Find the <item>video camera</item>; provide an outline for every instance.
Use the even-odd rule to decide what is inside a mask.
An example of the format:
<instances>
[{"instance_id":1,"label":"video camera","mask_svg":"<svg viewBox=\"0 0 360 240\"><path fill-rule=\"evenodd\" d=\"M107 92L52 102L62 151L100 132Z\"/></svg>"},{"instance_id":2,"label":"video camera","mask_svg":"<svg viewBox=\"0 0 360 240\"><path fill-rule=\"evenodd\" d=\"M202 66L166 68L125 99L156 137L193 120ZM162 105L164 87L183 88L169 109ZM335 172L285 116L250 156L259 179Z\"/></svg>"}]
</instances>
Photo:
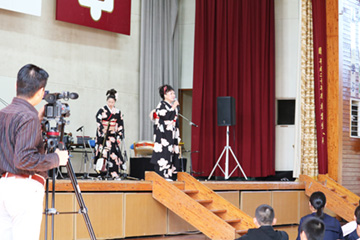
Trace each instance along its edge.
<instances>
[{"instance_id":1,"label":"video camera","mask_svg":"<svg viewBox=\"0 0 360 240\"><path fill-rule=\"evenodd\" d=\"M70 116L70 109L69 105L60 101L60 99L67 101L70 99L77 99L79 95L74 92L50 93L46 92L44 98L45 101L48 102L44 107L44 117L42 121L43 138L47 146L48 152L54 152L57 147L63 150L65 148L64 133L64 127L67 122L63 119ZM51 120L55 120L55 126L51 126ZM63 143L61 147L58 146L60 142Z\"/></svg>"},{"instance_id":2,"label":"video camera","mask_svg":"<svg viewBox=\"0 0 360 240\"><path fill-rule=\"evenodd\" d=\"M45 113L44 117L51 119L63 117L69 117L70 115L70 109L68 105L60 102L59 99L65 99L63 100L67 101L70 99L76 99L78 98L78 94L73 92L72 93L68 92L64 92L62 93L47 93L44 97L44 99L49 103L45 105Z\"/></svg>"}]
</instances>

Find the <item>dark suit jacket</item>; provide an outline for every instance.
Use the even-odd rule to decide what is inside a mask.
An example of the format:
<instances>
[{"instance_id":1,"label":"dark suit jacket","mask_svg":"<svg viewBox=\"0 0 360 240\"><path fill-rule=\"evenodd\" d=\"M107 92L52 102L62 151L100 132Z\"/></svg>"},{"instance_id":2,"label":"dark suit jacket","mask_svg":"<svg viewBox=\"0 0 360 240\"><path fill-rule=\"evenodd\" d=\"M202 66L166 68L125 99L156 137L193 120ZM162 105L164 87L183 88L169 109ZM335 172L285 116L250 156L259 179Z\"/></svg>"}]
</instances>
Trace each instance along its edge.
<instances>
[{"instance_id":1,"label":"dark suit jacket","mask_svg":"<svg viewBox=\"0 0 360 240\"><path fill-rule=\"evenodd\" d=\"M254 229L249 229L247 234L237 239L244 240L288 240L288 236L286 232L282 231L275 231L272 226L261 226L260 228Z\"/></svg>"},{"instance_id":2,"label":"dark suit jacket","mask_svg":"<svg viewBox=\"0 0 360 240\"><path fill-rule=\"evenodd\" d=\"M355 230L344 238L347 240L355 240L359 239L359 235L358 237L356 229Z\"/></svg>"},{"instance_id":3,"label":"dark suit jacket","mask_svg":"<svg viewBox=\"0 0 360 240\"><path fill-rule=\"evenodd\" d=\"M329 240L331 240L344 239L342 230L339 221L333 217L330 216L324 213L322 219L325 225L325 232L324 239ZM298 233L297 240L300 240L300 231L301 225L306 218L311 217L316 217L316 213L312 213L301 218L300 223L298 229Z\"/></svg>"}]
</instances>

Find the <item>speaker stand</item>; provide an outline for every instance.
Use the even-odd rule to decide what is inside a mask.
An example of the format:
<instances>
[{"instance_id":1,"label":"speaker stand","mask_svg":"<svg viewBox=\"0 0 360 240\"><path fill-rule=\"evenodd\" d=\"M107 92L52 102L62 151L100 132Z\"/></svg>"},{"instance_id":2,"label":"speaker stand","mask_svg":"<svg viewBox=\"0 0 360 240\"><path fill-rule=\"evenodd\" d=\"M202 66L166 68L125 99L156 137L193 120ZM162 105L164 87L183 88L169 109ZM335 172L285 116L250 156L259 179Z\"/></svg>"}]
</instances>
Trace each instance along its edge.
<instances>
[{"instance_id":1,"label":"speaker stand","mask_svg":"<svg viewBox=\"0 0 360 240\"><path fill-rule=\"evenodd\" d=\"M225 176L226 181L234 172L238 167L241 171L246 180L248 180L248 179L242 168L237 159L234 153L229 145L229 126L227 126L226 131L226 145L223 150L214 167L212 170L211 174L209 175L208 179L210 179L216 168L218 166ZM237 165L229 175L229 151L230 151L237 164ZM225 164L225 172L222 168L219 163L224 153L226 153Z\"/></svg>"}]
</instances>

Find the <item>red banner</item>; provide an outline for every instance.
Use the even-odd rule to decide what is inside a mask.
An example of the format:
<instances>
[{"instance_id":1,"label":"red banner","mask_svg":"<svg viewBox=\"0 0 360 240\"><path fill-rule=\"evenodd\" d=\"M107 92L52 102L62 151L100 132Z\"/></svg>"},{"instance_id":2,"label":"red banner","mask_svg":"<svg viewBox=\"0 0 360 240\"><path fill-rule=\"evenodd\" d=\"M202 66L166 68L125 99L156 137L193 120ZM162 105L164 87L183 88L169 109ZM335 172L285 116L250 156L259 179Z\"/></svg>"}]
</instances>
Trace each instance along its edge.
<instances>
[{"instance_id":1,"label":"red banner","mask_svg":"<svg viewBox=\"0 0 360 240\"><path fill-rule=\"evenodd\" d=\"M131 2L131 0L57 0L56 7L56 20L67 22L90 27L104 30L123 34L130 35Z\"/></svg>"},{"instance_id":2,"label":"red banner","mask_svg":"<svg viewBox=\"0 0 360 240\"><path fill-rule=\"evenodd\" d=\"M327 129L327 67L326 34L326 0L312 0L313 14L313 33L314 55L314 71L315 93L315 112L316 120L317 140L318 162L318 166L319 174L325 174L328 172L327 143L327 135L326 137Z\"/></svg>"}]
</instances>

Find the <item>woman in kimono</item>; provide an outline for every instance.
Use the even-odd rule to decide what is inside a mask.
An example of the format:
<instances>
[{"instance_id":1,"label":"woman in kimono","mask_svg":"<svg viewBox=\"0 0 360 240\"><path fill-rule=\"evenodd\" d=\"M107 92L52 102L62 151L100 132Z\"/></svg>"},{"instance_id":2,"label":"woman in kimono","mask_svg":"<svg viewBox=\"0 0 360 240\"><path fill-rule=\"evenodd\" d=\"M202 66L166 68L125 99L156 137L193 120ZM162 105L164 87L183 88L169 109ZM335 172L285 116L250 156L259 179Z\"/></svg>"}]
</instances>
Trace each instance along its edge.
<instances>
[{"instance_id":1,"label":"woman in kimono","mask_svg":"<svg viewBox=\"0 0 360 240\"><path fill-rule=\"evenodd\" d=\"M174 164L177 160L179 156L179 144L180 140L179 133L178 110L179 103L176 99L174 89L169 85L164 85L159 88L159 93L162 99L163 99L157 106L154 113L154 148L152 156L151 163L155 165L155 172L169 181L176 180L177 172Z\"/></svg>"},{"instance_id":2,"label":"woman in kimono","mask_svg":"<svg viewBox=\"0 0 360 240\"><path fill-rule=\"evenodd\" d=\"M97 127L96 136L95 155L95 164L99 158L104 158L106 163L106 167L104 173L109 173L112 178L115 179L120 180L119 172L122 167L123 163L123 159L120 148L121 141L124 137L124 127L123 120L120 109L115 108L115 104L117 99L117 91L113 89L106 92L107 99L107 103L104 107L100 108L96 115Z\"/></svg>"}]
</instances>

